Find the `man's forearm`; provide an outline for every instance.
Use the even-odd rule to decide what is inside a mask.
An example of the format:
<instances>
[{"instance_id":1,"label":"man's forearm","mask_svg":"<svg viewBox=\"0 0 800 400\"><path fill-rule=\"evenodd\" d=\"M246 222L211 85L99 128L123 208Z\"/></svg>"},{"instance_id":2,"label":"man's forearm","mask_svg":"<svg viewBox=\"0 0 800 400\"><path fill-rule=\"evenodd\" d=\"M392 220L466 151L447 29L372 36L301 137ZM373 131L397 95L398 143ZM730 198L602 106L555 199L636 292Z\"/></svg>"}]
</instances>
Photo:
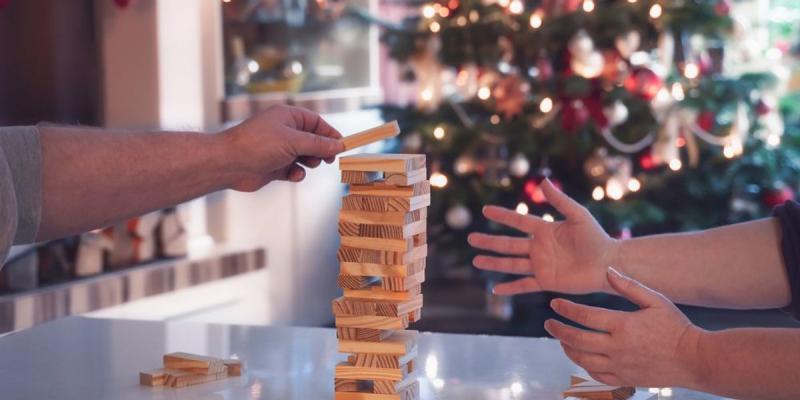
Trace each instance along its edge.
<instances>
[{"instance_id":1,"label":"man's forearm","mask_svg":"<svg viewBox=\"0 0 800 400\"><path fill-rule=\"evenodd\" d=\"M224 189L231 184L233 172L220 139L217 135L183 132L112 132L80 127L41 127L42 165L42 219L37 239L44 240L105 226L117 220L142 214L152 210L174 205L213 191Z\"/></svg>"},{"instance_id":2,"label":"man's forearm","mask_svg":"<svg viewBox=\"0 0 800 400\"><path fill-rule=\"evenodd\" d=\"M800 390L800 349L800 331L793 329L746 328L725 330L717 332L706 332L700 336L696 357L696 379L687 386L694 389L740 399L770 400L775 399L796 399Z\"/></svg>"},{"instance_id":3,"label":"man's forearm","mask_svg":"<svg viewBox=\"0 0 800 400\"><path fill-rule=\"evenodd\" d=\"M619 246L617 265L623 272L662 293L677 303L729 308L774 308L786 306L790 300L790 292L781 254L780 242L781 234L779 223L776 219L770 218L751 222L727 226L699 232L650 236L623 241Z\"/></svg>"}]
</instances>

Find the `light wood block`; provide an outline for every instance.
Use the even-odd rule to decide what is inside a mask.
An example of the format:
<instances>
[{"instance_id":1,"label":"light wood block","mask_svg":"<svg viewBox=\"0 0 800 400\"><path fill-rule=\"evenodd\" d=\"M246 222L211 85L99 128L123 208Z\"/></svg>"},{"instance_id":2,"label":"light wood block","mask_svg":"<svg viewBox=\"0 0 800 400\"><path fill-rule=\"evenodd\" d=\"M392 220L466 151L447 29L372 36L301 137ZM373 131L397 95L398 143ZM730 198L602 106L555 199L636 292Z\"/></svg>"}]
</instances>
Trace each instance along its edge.
<instances>
[{"instance_id":1,"label":"light wood block","mask_svg":"<svg viewBox=\"0 0 800 400\"><path fill-rule=\"evenodd\" d=\"M154 387L163 386L165 385L166 377L166 373L171 370L159 369L144 372L140 372L140 384L142 385Z\"/></svg>"},{"instance_id":2,"label":"light wood block","mask_svg":"<svg viewBox=\"0 0 800 400\"><path fill-rule=\"evenodd\" d=\"M368 287L376 283L380 283L380 277L364 276L356 276L350 275L340 274L337 279L338 286L342 288L355 289L359 289Z\"/></svg>"},{"instance_id":3,"label":"light wood block","mask_svg":"<svg viewBox=\"0 0 800 400\"><path fill-rule=\"evenodd\" d=\"M186 371L174 370L170 370L165 373L165 386L177 388L210 382L227 378L228 374L227 367L223 367L222 371L210 374L197 374Z\"/></svg>"},{"instance_id":4,"label":"light wood block","mask_svg":"<svg viewBox=\"0 0 800 400\"><path fill-rule=\"evenodd\" d=\"M563 397L576 397L584 399L599 400L622 400L627 399L634 395L636 389L632 387L626 387L607 385L597 382L589 381L580 383L563 392Z\"/></svg>"},{"instance_id":5,"label":"light wood block","mask_svg":"<svg viewBox=\"0 0 800 400\"><path fill-rule=\"evenodd\" d=\"M409 313L409 322L411 323L418 322L421 318L421 316L422 308L412 311L414 312Z\"/></svg>"},{"instance_id":6,"label":"light wood block","mask_svg":"<svg viewBox=\"0 0 800 400\"><path fill-rule=\"evenodd\" d=\"M408 315L403 315L396 317L377 316L367 315L340 315L335 318L335 326L338 327L364 328L371 329L381 329L385 330L404 329L408 328L409 322Z\"/></svg>"},{"instance_id":7,"label":"light wood block","mask_svg":"<svg viewBox=\"0 0 800 400\"><path fill-rule=\"evenodd\" d=\"M404 173L371 171L341 171L342 174L341 181L348 184L372 184L372 183L385 185L408 186L422 182L427 179L427 169L423 168L408 173Z\"/></svg>"},{"instance_id":8,"label":"light wood block","mask_svg":"<svg viewBox=\"0 0 800 400\"><path fill-rule=\"evenodd\" d=\"M373 392L380 394L397 394L401 393L405 390L412 385L417 382L417 378L415 375L411 375L402 381L395 381L377 380L373 381Z\"/></svg>"},{"instance_id":9,"label":"light wood block","mask_svg":"<svg viewBox=\"0 0 800 400\"><path fill-rule=\"evenodd\" d=\"M405 291L415 286L418 286L425 281L425 274L423 270L411 276L401 277L384 277L380 279L380 285L382 289L393 291Z\"/></svg>"},{"instance_id":10,"label":"light wood block","mask_svg":"<svg viewBox=\"0 0 800 400\"><path fill-rule=\"evenodd\" d=\"M415 346L409 353L401 355L376 354L372 353L356 353L348 356L348 362L352 365L359 367L370 368L393 368L398 369L404 366L417 357L418 351Z\"/></svg>"},{"instance_id":11,"label":"light wood block","mask_svg":"<svg viewBox=\"0 0 800 400\"><path fill-rule=\"evenodd\" d=\"M389 138L396 136L401 132L397 121L391 121L391 122L357 133L345 137L339 140L344 145L345 150L349 150Z\"/></svg>"},{"instance_id":12,"label":"light wood block","mask_svg":"<svg viewBox=\"0 0 800 400\"><path fill-rule=\"evenodd\" d=\"M363 380L388 380L401 381L407 376L407 372L405 368L401 366L401 368L382 368L360 367L344 362L337 365L335 369L335 378L339 378Z\"/></svg>"},{"instance_id":13,"label":"light wood block","mask_svg":"<svg viewBox=\"0 0 800 400\"><path fill-rule=\"evenodd\" d=\"M400 211L390 212L381 212L354 210L340 210L339 217L339 221L347 223L370 224L400 226L405 226L411 223L426 220L427 218L427 208L422 208L409 212Z\"/></svg>"},{"instance_id":14,"label":"light wood block","mask_svg":"<svg viewBox=\"0 0 800 400\"><path fill-rule=\"evenodd\" d=\"M382 183L356 184L351 184L349 187L349 194L374 196L395 197L412 197L430 193L430 185L428 181L423 181L409 186L389 185Z\"/></svg>"},{"instance_id":15,"label":"light wood block","mask_svg":"<svg viewBox=\"0 0 800 400\"><path fill-rule=\"evenodd\" d=\"M413 383L412 383L399 394L385 394L361 392L335 392L335 396L334 400L419 400L419 382L415 379Z\"/></svg>"},{"instance_id":16,"label":"light wood block","mask_svg":"<svg viewBox=\"0 0 800 400\"><path fill-rule=\"evenodd\" d=\"M166 369L174 369L187 371L200 374L213 374L221 372L225 367L222 359L180 352L165 354L163 357L163 364Z\"/></svg>"},{"instance_id":17,"label":"light wood block","mask_svg":"<svg viewBox=\"0 0 800 400\"><path fill-rule=\"evenodd\" d=\"M341 171L341 182L348 184L367 184L375 182L382 181L384 177L383 172L375 171Z\"/></svg>"},{"instance_id":18,"label":"light wood block","mask_svg":"<svg viewBox=\"0 0 800 400\"><path fill-rule=\"evenodd\" d=\"M228 359L223 361L224 365L228 368L228 376L241 376L244 369L242 361L237 359Z\"/></svg>"},{"instance_id":19,"label":"light wood block","mask_svg":"<svg viewBox=\"0 0 800 400\"><path fill-rule=\"evenodd\" d=\"M592 381L592 379L590 378L578 375L571 375L570 380L570 386L574 386L582 383ZM599 381L598 384L600 384Z\"/></svg>"},{"instance_id":20,"label":"light wood block","mask_svg":"<svg viewBox=\"0 0 800 400\"><path fill-rule=\"evenodd\" d=\"M335 388L335 392L355 392L362 391L366 389L364 384L362 384L366 382L353 379L334 378Z\"/></svg>"},{"instance_id":21,"label":"light wood block","mask_svg":"<svg viewBox=\"0 0 800 400\"><path fill-rule=\"evenodd\" d=\"M373 301L355 300L342 297L335 299L332 303L333 314L336 316L355 315L380 316L389 317L397 317L411 313L421 308L423 304L423 295L419 294L406 301Z\"/></svg>"},{"instance_id":22,"label":"light wood block","mask_svg":"<svg viewBox=\"0 0 800 400\"><path fill-rule=\"evenodd\" d=\"M367 196L350 194L343 198L342 207L343 210L369 211L376 212L408 212L430 206L430 194L426 194L407 198L392 197Z\"/></svg>"},{"instance_id":23,"label":"light wood block","mask_svg":"<svg viewBox=\"0 0 800 400\"><path fill-rule=\"evenodd\" d=\"M395 300L406 301L421 293L421 286L412 287L405 291L388 291L376 286L372 286L366 289L344 289L344 297L352 299L377 300Z\"/></svg>"},{"instance_id":24,"label":"light wood block","mask_svg":"<svg viewBox=\"0 0 800 400\"><path fill-rule=\"evenodd\" d=\"M337 253L337 259L341 262L347 262L366 263L390 265L407 264L423 259L427 256L427 245L423 245L417 247L410 251L406 252L399 252L363 249L344 246L340 247Z\"/></svg>"},{"instance_id":25,"label":"light wood block","mask_svg":"<svg viewBox=\"0 0 800 400\"><path fill-rule=\"evenodd\" d=\"M343 327L336 327L337 335L337 339L342 340L348 340L370 342L378 342L383 340L392 335L392 330L387 330L363 328Z\"/></svg>"},{"instance_id":26,"label":"light wood block","mask_svg":"<svg viewBox=\"0 0 800 400\"><path fill-rule=\"evenodd\" d=\"M380 171L386 173L409 173L420 169L425 168L425 154L358 154L340 158L339 169L343 171Z\"/></svg>"},{"instance_id":27,"label":"light wood block","mask_svg":"<svg viewBox=\"0 0 800 400\"><path fill-rule=\"evenodd\" d=\"M426 259L421 259L407 264L391 265L370 263L350 262L340 262L340 273L346 275L385 277L404 277L415 274L425 269L426 263Z\"/></svg>"},{"instance_id":28,"label":"light wood block","mask_svg":"<svg viewBox=\"0 0 800 400\"><path fill-rule=\"evenodd\" d=\"M407 252L413 250L415 242L413 238L403 239L386 239L369 237L353 236L341 236L340 241L342 246L374 250L384 250L398 252Z\"/></svg>"},{"instance_id":29,"label":"light wood block","mask_svg":"<svg viewBox=\"0 0 800 400\"><path fill-rule=\"evenodd\" d=\"M427 220L421 220L403 225L362 224L349 222L339 222L338 227L339 234L344 237L349 236L354 236L372 238L395 239L405 239L421 233L425 232L427 227Z\"/></svg>"},{"instance_id":30,"label":"light wood block","mask_svg":"<svg viewBox=\"0 0 800 400\"><path fill-rule=\"evenodd\" d=\"M338 351L344 353L361 353L380 354L403 355L408 354L417 346L418 332L410 329L405 331L398 331L390 332L390 335L380 342L366 342L351 340L339 340L338 345Z\"/></svg>"}]
</instances>

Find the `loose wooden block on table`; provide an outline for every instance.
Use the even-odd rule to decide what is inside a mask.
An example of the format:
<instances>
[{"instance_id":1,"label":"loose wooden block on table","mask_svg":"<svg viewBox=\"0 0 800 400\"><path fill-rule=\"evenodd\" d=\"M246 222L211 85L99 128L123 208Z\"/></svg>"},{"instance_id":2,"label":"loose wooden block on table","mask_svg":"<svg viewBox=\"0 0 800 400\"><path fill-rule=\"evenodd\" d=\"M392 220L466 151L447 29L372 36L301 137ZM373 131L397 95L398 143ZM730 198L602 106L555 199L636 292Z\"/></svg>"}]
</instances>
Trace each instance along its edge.
<instances>
[{"instance_id":1,"label":"loose wooden block on table","mask_svg":"<svg viewBox=\"0 0 800 400\"><path fill-rule=\"evenodd\" d=\"M346 151L348 150L359 147L382 140L396 136L401 132L397 121L391 121L391 122L354 134L345 137L339 140L344 146Z\"/></svg>"},{"instance_id":2,"label":"loose wooden block on table","mask_svg":"<svg viewBox=\"0 0 800 400\"><path fill-rule=\"evenodd\" d=\"M398 226L403 227L414 222L425 221L427 218L427 208L423 208L408 212L402 211L382 212L355 210L348 210L342 209L339 213L339 221L343 223L369 224Z\"/></svg>"},{"instance_id":3,"label":"loose wooden block on table","mask_svg":"<svg viewBox=\"0 0 800 400\"><path fill-rule=\"evenodd\" d=\"M166 373L171 370L160 369L156 369L150 371L140 372L140 384L142 385L151 386L155 387L164 385L166 380Z\"/></svg>"},{"instance_id":4,"label":"loose wooden block on table","mask_svg":"<svg viewBox=\"0 0 800 400\"><path fill-rule=\"evenodd\" d=\"M398 239L406 239L426 231L427 223L426 219L402 225L393 225L371 224L356 223L344 221L340 221L338 225L339 234L343 237L348 236L355 236L369 238Z\"/></svg>"},{"instance_id":5,"label":"loose wooden block on table","mask_svg":"<svg viewBox=\"0 0 800 400\"><path fill-rule=\"evenodd\" d=\"M404 355L416 349L418 332L406 330L404 331L396 331L390 332L385 339L379 342L365 342L353 340L339 340L338 345L338 351L345 353L362 353L377 354Z\"/></svg>"},{"instance_id":6,"label":"loose wooden block on table","mask_svg":"<svg viewBox=\"0 0 800 400\"><path fill-rule=\"evenodd\" d=\"M225 367L223 360L211 357L179 352L165 354L163 357L163 364L166 369L175 369L204 374L213 374L221 372Z\"/></svg>"},{"instance_id":7,"label":"loose wooden block on table","mask_svg":"<svg viewBox=\"0 0 800 400\"><path fill-rule=\"evenodd\" d=\"M393 197L412 197L430 193L430 183L427 181L422 181L409 186L389 185L381 182L377 183L361 184L351 184L349 187L349 194L374 196Z\"/></svg>"},{"instance_id":8,"label":"loose wooden block on table","mask_svg":"<svg viewBox=\"0 0 800 400\"><path fill-rule=\"evenodd\" d=\"M396 265L412 263L427 257L427 245L421 245L408 252L400 252L364 249L345 246L340 247L337 253L337 257L338 261L343 262L370 263L388 265Z\"/></svg>"},{"instance_id":9,"label":"loose wooden block on table","mask_svg":"<svg viewBox=\"0 0 800 400\"><path fill-rule=\"evenodd\" d=\"M408 314L420 309L423 303L423 296L420 294L413 297L407 301L370 301L349 299L344 297L340 297L331 302L334 316L355 315L397 317Z\"/></svg>"},{"instance_id":10,"label":"loose wooden block on table","mask_svg":"<svg viewBox=\"0 0 800 400\"><path fill-rule=\"evenodd\" d=\"M407 174L420 169L425 168L425 155L419 154L359 154L350 156L341 157L339 161L339 169L343 171L358 171L371 172L378 171L386 173L403 173Z\"/></svg>"},{"instance_id":11,"label":"loose wooden block on table","mask_svg":"<svg viewBox=\"0 0 800 400\"><path fill-rule=\"evenodd\" d=\"M340 273L345 275L380 277L404 277L415 274L425 269L426 263L426 259L422 259L406 264L394 264L390 265L364 262L340 262Z\"/></svg>"}]
</instances>

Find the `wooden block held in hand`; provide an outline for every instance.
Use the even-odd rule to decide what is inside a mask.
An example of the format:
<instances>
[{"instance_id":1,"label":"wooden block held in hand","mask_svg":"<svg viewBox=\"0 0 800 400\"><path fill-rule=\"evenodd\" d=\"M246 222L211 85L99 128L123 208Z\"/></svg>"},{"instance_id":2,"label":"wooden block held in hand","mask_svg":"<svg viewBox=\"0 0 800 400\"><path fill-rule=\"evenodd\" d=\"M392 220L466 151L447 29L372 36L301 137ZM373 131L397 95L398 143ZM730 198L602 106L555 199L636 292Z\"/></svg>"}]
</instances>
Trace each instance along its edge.
<instances>
[{"instance_id":1,"label":"wooden block held in hand","mask_svg":"<svg viewBox=\"0 0 800 400\"><path fill-rule=\"evenodd\" d=\"M365 342L353 340L339 340L338 345L338 351L344 353L365 353L376 354L405 355L411 352L417 346L418 332L411 330L389 332L389 336L379 342Z\"/></svg>"},{"instance_id":2,"label":"wooden block held in hand","mask_svg":"<svg viewBox=\"0 0 800 400\"><path fill-rule=\"evenodd\" d=\"M345 137L339 140L344 145L345 150L349 150L382 140L396 136L401 132L397 121L391 121L391 122L354 134Z\"/></svg>"},{"instance_id":3,"label":"wooden block held in hand","mask_svg":"<svg viewBox=\"0 0 800 400\"><path fill-rule=\"evenodd\" d=\"M386 173L397 173L408 174L420 169L425 168L425 154L358 154L356 155L341 157L339 161L339 169L343 171L363 171L367 172L374 171L378 171Z\"/></svg>"},{"instance_id":4,"label":"wooden block held in hand","mask_svg":"<svg viewBox=\"0 0 800 400\"><path fill-rule=\"evenodd\" d=\"M216 358L180 352L165 354L163 357L163 364L165 368L183 370L196 373L209 374L213 374L221 372L224 367L223 360Z\"/></svg>"}]
</instances>

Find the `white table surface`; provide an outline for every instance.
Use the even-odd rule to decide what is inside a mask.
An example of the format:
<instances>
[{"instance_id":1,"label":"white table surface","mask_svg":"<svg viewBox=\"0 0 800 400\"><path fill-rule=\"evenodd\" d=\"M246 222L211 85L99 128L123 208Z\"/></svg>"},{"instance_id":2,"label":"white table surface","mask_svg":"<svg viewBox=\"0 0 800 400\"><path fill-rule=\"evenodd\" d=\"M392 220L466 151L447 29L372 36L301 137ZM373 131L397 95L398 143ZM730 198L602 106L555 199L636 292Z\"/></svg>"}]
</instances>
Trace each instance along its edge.
<instances>
[{"instance_id":1,"label":"white table surface","mask_svg":"<svg viewBox=\"0 0 800 400\"><path fill-rule=\"evenodd\" d=\"M0 338L0 399L19 400L69 399L80 400L109 399L129 400L154 399L304 399L333 399L333 366L346 356L337 353L334 329L317 328L211 325L200 323L139 321L70 317ZM544 339L421 333L419 343L418 367L422 399L499 399L561 399L560 393L568 385L570 374L582 371L565 357L556 341ZM222 357L236 355L246 362L247 370L242 377L179 389L146 387L138 385L138 372L160 367L162 354L176 351L184 351ZM707 395L676 391L672 399L717 399Z\"/></svg>"}]
</instances>

